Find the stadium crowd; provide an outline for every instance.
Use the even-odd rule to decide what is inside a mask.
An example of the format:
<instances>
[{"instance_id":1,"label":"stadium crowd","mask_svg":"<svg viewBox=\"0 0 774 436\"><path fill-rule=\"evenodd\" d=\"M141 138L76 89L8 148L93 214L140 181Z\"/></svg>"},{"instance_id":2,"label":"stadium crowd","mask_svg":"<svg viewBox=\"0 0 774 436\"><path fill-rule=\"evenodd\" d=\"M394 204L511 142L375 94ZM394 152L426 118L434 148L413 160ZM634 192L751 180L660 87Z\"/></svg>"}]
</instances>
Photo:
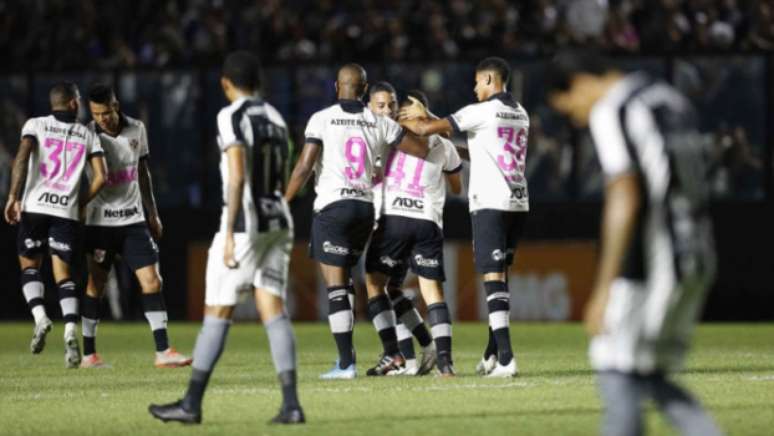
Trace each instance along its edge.
<instances>
[{"instance_id":1,"label":"stadium crowd","mask_svg":"<svg viewBox=\"0 0 774 436\"><path fill-rule=\"evenodd\" d=\"M206 62L232 49L256 49L263 58L287 62L303 60L322 61L351 58L366 62L380 60L448 60L483 56L497 46L503 55L544 53L558 46L581 44L630 53L649 52L771 50L774 46L774 0L479 0L364 0L144 0L113 2L108 8L93 0L4 0L0 2L0 47L5 56L5 67L56 70L69 69L183 65Z\"/></svg>"}]
</instances>

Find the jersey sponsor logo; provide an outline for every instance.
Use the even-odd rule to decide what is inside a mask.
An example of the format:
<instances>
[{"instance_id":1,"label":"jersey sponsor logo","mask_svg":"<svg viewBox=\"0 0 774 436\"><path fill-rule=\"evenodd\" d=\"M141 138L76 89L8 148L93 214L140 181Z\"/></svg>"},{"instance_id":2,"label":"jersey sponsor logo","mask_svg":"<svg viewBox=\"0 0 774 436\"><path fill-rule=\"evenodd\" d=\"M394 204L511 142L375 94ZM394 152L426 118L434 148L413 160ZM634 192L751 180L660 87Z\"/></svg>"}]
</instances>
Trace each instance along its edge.
<instances>
[{"instance_id":1,"label":"jersey sponsor logo","mask_svg":"<svg viewBox=\"0 0 774 436\"><path fill-rule=\"evenodd\" d=\"M108 186L112 186L129 183L136 181L138 177L137 167L131 167L109 173L106 184Z\"/></svg>"},{"instance_id":2,"label":"jersey sponsor logo","mask_svg":"<svg viewBox=\"0 0 774 436\"><path fill-rule=\"evenodd\" d=\"M525 187L517 187L512 190L512 191L510 196L511 200L520 200L524 199L528 197L527 192Z\"/></svg>"},{"instance_id":3,"label":"jersey sponsor logo","mask_svg":"<svg viewBox=\"0 0 774 436\"><path fill-rule=\"evenodd\" d=\"M28 238L24 239L24 244L27 249L39 248L43 245L43 241L39 240L35 240Z\"/></svg>"},{"instance_id":4,"label":"jersey sponsor logo","mask_svg":"<svg viewBox=\"0 0 774 436\"><path fill-rule=\"evenodd\" d=\"M376 128L376 123L363 120L355 119L331 119L331 125L340 126L346 126L350 127L353 126L361 127Z\"/></svg>"},{"instance_id":5,"label":"jersey sponsor logo","mask_svg":"<svg viewBox=\"0 0 774 436\"><path fill-rule=\"evenodd\" d=\"M414 256L414 260L417 266L433 268L436 268L440 266L439 260L435 259L426 258L421 255L422 254L418 254Z\"/></svg>"},{"instance_id":6,"label":"jersey sponsor logo","mask_svg":"<svg viewBox=\"0 0 774 436\"><path fill-rule=\"evenodd\" d=\"M135 206L135 207L124 209L104 209L103 216L105 218L113 219L118 218L128 218L136 215L140 213L139 207Z\"/></svg>"},{"instance_id":7,"label":"jersey sponsor logo","mask_svg":"<svg viewBox=\"0 0 774 436\"><path fill-rule=\"evenodd\" d=\"M396 197L392 203L392 207L398 209L417 210L419 211L424 210L424 204L423 200L403 197Z\"/></svg>"},{"instance_id":8,"label":"jersey sponsor logo","mask_svg":"<svg viewBox=\"0 0 774 436\"><path fill-rule=\"evenodd\" d=\"M327 240L323 242L323 251L327 253L336 255L345 256L350 254L350 250L346 247L336 245Z\"/></svg>"},{"instance_id":9,"label":"jersey sponsor logo","mask_svg":"<svg viewBox=\"0 0 774 436\"><path fill-rule=\"evenodd\" d=\"M66 195L55 194L53 193L45 192L41 194L37 201L40 203L44 203L52 205L63 206L69 206L70 197Z\"/></svg>"},{"instance_id":10,"label":"jersey sponsor logo","mask_svg":"<svg viewBox=\"0 0 774 436\"><path fill-rule=\"evenodd\" d=\"M340 191L340 196L343 197L364 197L366 194L364 190L362 190L354 188L342 188Z\"/></svg>"},{"instance_id":11,"label":"jersey sponsor logo","mask_svg":"<svg viewBox=\"0 0 774 436\"><path fill-rule=\"evenodd\" d=\"M64 251L66 252L71 251L71 246L68 244L64 242L57 241L50 237L49 240L49 245L52 249L60 251Z\"/></svg>"},{"instance_id":12,"label":"jersey sponsor logo","mask_svg":"<svg viewBox=\"0 0 774 436\"><path fill-rule=\"evenodd\" d=\"M383 264L389 267L390 268L394 268L402 262L400 261L392 258L388 256L383 256L379 259L382 264Z\"/></svg>"}]
</instances>

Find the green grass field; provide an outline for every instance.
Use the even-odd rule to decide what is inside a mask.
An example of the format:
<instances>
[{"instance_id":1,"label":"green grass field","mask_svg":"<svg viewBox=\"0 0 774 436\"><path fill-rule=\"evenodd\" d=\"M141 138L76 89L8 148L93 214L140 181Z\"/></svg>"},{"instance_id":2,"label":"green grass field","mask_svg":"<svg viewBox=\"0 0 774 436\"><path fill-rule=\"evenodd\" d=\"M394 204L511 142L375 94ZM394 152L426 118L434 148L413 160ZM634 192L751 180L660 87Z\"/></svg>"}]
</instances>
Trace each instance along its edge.
<instances>
[{"instance_id":1,"label":"green grass field","mask_svg":"<svg viewBox=\"0 0 774 436\"><path fill-rule=\"evenodd\" d=\"M453 379L424 378L359 378L353 381L321 381L316 378L334 359L334 346L326 324L296 324L300 363L300 396L309 421L306 425L276 428L264 424L276 411L280 401L265 335L260 325L236 324L205 397L203 425L192 427L154 421L146 411L148 403L173 401L183 394L190 369L155 369L152 365L152 337L144 323L123 324L105 323L99 327L98 350L114 368L93 370L65 370L63 364L60 323L50 335L45 352L34 357L27 349L32 323L2 323L0 333L0 435L79 434L90 435L303 434L324 435L464 435L484 434L564 435L597 434L600 409L586 355L586 340L579 324L514 324L513 339L522 375L512 380L484 380L472 372L486 338L484 324L458 324L454 326L454 354L459 376ZM774 324L720 324L700 326L687 371L678 378L697 394L730 435L774 434ZM370 324L360 323L355 330L360 375L375 361L378 351L377 338ZM172 342L181 352L191 352L199 324L177 322L169 327ZM650 407L647 422L650 434L671 434L668 425Z\"/></svg>"}]
</instances>

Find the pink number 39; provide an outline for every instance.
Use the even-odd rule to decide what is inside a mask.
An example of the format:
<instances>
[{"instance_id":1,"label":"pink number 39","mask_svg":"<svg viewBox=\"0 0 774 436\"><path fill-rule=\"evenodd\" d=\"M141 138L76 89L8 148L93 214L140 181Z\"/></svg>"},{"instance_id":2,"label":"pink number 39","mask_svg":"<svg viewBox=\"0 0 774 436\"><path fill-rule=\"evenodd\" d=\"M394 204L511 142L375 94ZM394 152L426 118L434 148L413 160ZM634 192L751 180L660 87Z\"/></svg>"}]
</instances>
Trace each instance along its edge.
<instances>
[{"instance_id":1,"label":"pink number 39","mask_svg":"<svg viewBox=\"0 0 774 436\"><path fill-rule=\"evenodd\" d=\"M365 140L360 137L350 137L345 144L345 156L351 165L345 168L345 175L350 180L358 179L365 173L365 163L367 152L367 146Z\"/></svg>"},{"instance_id":2,"label":"pink number 39","mask_svg":"<svg viewBox=\"0 0 774 436\"><path fill-rule=\"evenodd\" d=\"M500 169L507 173L515 173L518 168L523 166L527 148L526 129L522 128L517 133L513 127L500 127L498 130L498 137L505 139L505 143L503 147L506 153L497 155L497 162ZM507 181L513 181L517 182L522 177L517 174L506 174Z\"/></svg>"}]
</instances>

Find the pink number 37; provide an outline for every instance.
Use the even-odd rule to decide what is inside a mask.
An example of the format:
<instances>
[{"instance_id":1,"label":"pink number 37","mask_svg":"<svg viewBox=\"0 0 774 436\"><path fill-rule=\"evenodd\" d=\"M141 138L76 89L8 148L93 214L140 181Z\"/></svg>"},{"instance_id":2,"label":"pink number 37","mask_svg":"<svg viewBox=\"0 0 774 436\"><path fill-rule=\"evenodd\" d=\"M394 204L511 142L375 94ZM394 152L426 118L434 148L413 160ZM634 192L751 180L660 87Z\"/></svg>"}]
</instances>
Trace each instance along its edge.
<instances>
[{"instance_id":1,"label":"pink number 37","mask_svg":"<svg viewBox=\"0 0 774 436\"><path fill-rule=\"evenodd\" d=\"M44 144L44 148L49 151L48 160L51 165L51 168L44 162L41 163L39 169L42 176L50 180L52 180L59 176L60 172L64 169L63 180L68 181L78 167L85 153L85 147L82 143L69 142L65 142L59 139L51 138L47 138ZM65 162L68 168L63 168L63 151L66 157L70 157L69 162L65 158Z\"/></svg>"}]
</instances>

